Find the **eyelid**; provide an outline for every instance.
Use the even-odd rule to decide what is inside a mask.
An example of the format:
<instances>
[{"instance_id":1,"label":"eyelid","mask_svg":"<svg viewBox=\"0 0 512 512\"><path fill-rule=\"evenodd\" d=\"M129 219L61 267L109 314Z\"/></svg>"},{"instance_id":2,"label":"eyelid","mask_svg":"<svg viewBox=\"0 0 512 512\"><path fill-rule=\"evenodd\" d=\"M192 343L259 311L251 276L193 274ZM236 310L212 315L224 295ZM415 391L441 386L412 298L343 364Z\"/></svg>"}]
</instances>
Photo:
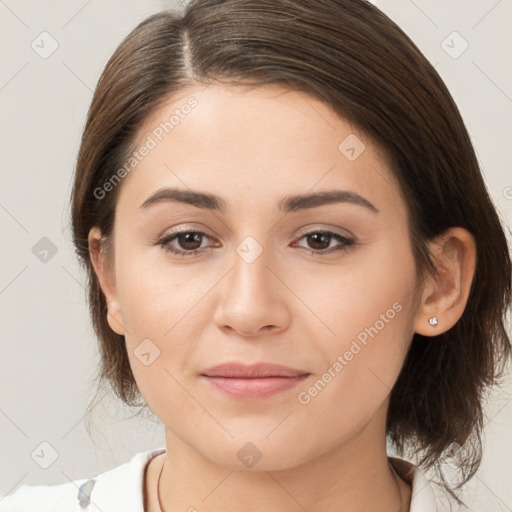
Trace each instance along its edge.
<instances>
[{"instance_id":1,"label":"eyelid","mask_svg":"<svg viewBox=\"0 0 512 512\"><path fill-rule=\"evenodd\" d=\"M152 243L156 243L160 240L169 236L183 234L181 233L195 232L203 234L211 239L216 237L215 235L211 235L207 232L208 230L202 226L196 226L189 224L179 224L175 226L164 230L161 234L157 233L151 240Z\"/></svg>"},{"instance_id":2,"label":"eyelid","mask_svg":"<svg viewBox=\"0 0 512 512\"><path fill-rule=\"evenodd\" d=\"M326 224L322 225L316 224L318 223L314 223L305 226L300 229L297 237L299 238L312 232L317 232L328 231L343 237L348 238L355 239L356 237L349 229L343 228Z\"/></svg>"}]
</instances>

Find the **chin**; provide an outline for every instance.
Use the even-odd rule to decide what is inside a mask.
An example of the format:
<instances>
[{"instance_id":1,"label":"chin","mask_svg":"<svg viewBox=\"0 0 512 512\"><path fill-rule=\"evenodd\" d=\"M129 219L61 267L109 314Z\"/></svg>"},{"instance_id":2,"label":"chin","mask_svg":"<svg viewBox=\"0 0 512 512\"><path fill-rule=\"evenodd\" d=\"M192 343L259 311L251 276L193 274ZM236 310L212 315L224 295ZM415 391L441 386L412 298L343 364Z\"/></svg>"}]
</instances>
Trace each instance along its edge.
<instances>
[{"instance_id":1,"label":"chin","mask_svg":"<svg viewBox=\"0 0 512 512\"><path fill-rule=\"evenodd\" d=\"M300 437L295 441L289 437L277 436L273 439L265 438L268 432L257 436L245 435L239 438L231 439L225 443L215 442L201 447L195 449L212 462L234 471L279 471L291 469L312 459L322 451L320 446L305 446ZM212 451L212 444L216 447Z\"/></svg>"}]
</instances>

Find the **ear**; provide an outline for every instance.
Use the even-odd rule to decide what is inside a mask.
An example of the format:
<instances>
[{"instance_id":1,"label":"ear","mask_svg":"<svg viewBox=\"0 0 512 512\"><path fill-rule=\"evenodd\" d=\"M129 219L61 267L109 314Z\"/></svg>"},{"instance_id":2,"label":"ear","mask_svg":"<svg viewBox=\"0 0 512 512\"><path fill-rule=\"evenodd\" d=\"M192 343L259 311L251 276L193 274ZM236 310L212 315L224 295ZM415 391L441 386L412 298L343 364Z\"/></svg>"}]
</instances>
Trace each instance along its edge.
<instances>
[{"instance_id":1,"label":"ear","mask_svg":"<svg viewBox=\"0 0 512 512\"><path fill-rule=\"evenodd\" d=\"M108 265L103 245L102 244L101 231L96 227L92 227L88 236L88 244L91 261L103 292L107 303L107 320L112 330L118 334L124 335L123 321L115 284L115 275L113 265Z\"/></svg>"},{"instance_id":2,"label":"ear","mask_svg":"<svg viewBox=\"0 0 512 512\"><path fill-rule=\"evenodd\" d=\"M432 252L435 257L435 265L439 273L438 277L429 276L425 282L420 302L414 322L414 331L425 336L435 336L448 330L455 325L463 313L467 303L476 267L476 246L473 235L465 229L460 227L451 227L443 233L432 242ZM431 325L429 321L430 317L437 317L438 325Z\"/></svg>"}]
</instances>

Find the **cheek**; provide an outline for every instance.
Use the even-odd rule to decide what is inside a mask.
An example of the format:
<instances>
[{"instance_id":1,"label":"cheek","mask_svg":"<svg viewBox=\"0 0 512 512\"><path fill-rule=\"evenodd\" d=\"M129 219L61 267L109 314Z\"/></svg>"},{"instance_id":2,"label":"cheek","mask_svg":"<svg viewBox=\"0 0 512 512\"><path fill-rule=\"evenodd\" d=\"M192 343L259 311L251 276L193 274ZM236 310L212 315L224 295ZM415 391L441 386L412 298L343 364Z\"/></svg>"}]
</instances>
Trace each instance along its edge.
<instances>
[{"instance_id":1,"label":"cheek","mask_svg":"<svg viewBox=\"0 0 512 512\"><path fill-rule=\"evenodd\" d=\"M335 266L318 266L314 274L306 270L294 282L294 292L305 301L321 322L318 326L319 337L330 352L347 349L351 340L358 338L362 343L371 338L371 332L381 341L379 348L390 343L405 330L409 329L410 317L413 313L412 308L416 283L416 272L414 259L409 247L398 237L394 241L389 236L379 241L355 251Z\"/></svg>"},{"instance_id":2,"label":"cheek","mask_svg":"<svg viewBox=\"0 0 512 512\"><path fill-rule=\"evenodd\" d=\"M321 432L326 443L334 443L345 442L367 425L389 395L402 367L412 335L411 308L405 300L390 304L383 299L381 307L357 312L357 319L350 315L346 316L346 328L338 334L336 343L323 344L324 366L297 391L296 402L299 408L295 417L297 421L315 432Z\"/></svg>"},{"instance_id":3,"label":"cheek","mask_svg":"<svg viewBox=\"0 0 512 512\"><path fill-rule=\"evenodd\" d=\"M180 319L184 317L194 304L198 303L207 290L207 285L210 279L201 278L201 271L193 271L192 266L173 268L172 263L167 263L164 256L154 254L161 249L155 248L147 249L140 251L133 251L131 255L126 254L118 263L116 274L118 281L118 295L121 311L127 330L148 337L162 338Z\"/></svg>"},{"instance_id":4,"label":"cheek","mask_svg":"<svg viewBox=\"0 0 512 512\"><path fill-rule=\"evenodd\" d=\"M413 332L415 277L415 267L413 257L405 248L398 250L390 244L385 248L373 249L368 258L360 258L357 263L316 289L318 294L310 292L308 298L312 308L321 312L322 319L333 331L318 338L317 347L322 352L324 365L298 396L298 402L309 410L310 421L321 423L326 410L331 410L337 426L345 424L348 417L361 426L368 421L392 389L402 367Z\"/></svg>"},{"instance_id":5,"label":"cheek","mask_svg":"<svg viewBox=\"0 0 512 512\"><path fill-rule=\"evenodd\" d=\"M205 279L197 277L198 273L193 274L192 267L187 270L183 267L174 270L168 265L162 264L162 260L157 264L152 264L141 255L126 256L116 266L116 275L118 279L118 295L125 332L126 346L131 368L140 391L150 407L157 416L165 411L159 411L163 404L187 407L186 396L182 396L182 389L174 378L186 385L182 373L190 360L195 347L195 341L200 338L208 314L205 310L206 301L201 301L218 278Z\"/></svg>"}]
</instances>

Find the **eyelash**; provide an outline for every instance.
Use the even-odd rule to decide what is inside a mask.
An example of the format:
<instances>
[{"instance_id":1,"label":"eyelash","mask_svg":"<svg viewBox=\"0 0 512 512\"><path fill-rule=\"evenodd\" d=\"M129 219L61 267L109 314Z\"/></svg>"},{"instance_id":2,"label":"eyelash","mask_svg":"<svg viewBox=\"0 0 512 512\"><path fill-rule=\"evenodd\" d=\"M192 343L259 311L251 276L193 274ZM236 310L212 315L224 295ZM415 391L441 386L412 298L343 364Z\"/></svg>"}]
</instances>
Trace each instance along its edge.
<instances>
[{"instance_id":1,"label":"eyelash","mask_svg":"<svg viewBox=\"0 0 512 512\"><path fill-rule=\"evenodd\" d=\"M192 230L183 230L185 231L176 232L171 235L167 235L158 240L157 244L161 246L167 252L169 252L179 256L187 257L202 253L206 249L196 249L187 251L174 249L168 244L183 234L196 234L211 238L204 232ZM330 236L344 245L340 248L332 248L328 250L316 250L304 248L311 254L316 255L322 255L329 254L340 251L346 251L355 245L355 240L343 236L337 233L325 230L319 230L306 233L295 241L298 241L310 235L317 234L331 235Z\"/></svg>"}]
</instances>

